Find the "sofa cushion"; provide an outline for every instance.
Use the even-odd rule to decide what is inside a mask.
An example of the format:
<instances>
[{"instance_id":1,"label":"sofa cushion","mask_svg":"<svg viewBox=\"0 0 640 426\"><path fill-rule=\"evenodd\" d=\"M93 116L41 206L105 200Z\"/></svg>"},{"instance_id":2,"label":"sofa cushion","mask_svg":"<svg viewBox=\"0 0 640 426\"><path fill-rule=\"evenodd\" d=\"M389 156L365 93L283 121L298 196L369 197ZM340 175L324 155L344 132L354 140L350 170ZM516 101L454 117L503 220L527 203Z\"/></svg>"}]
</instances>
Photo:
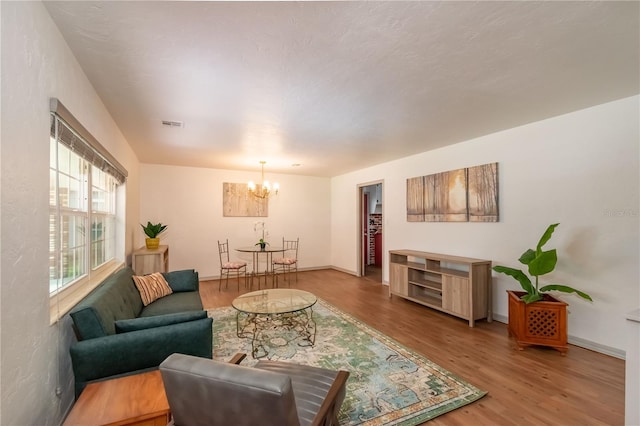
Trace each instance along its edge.
<instances>
[{"instance_id":1,"label":"sofa cushion","mask_svg":"<svg viewBox=\"0 0 640 426\"><path fill-rule=\"evenodd\" d=\"M133 276L134 283L140 294L144 306L146 306L160 298L170 295L173 291L161 273L158 272L143 276Z\"/></svg>"},{"instance_id":2,"label":"sofa cushion","mask_svg":"<svg viewBox=\"0 0 640 426\"><path fill-rule=\"evenodd\" d=\"M76 332L79 340L95 338L115 334L115 320L129 319L138 317L143 307L141 297L132 280L133 270L128 267L116 272L104 280L102 284L85 297L70 313L74 323Z\"/></svg>"},{"instance_id":3,"label":"sofa cushion","mask_svg":"<svg viewBox=\"0 0 640 426\"><path fill-rule=\"evenodd\" d=\"M203 308L199 294L196 290L191 292L184 292L174 293L169 296L159 299L142 309L142 310L138 317L147 317L157 315L162 315L180 312L195 311L202 311Z\"/></svg>"},{"instance_id":4,"label":"sofa cushion","mask_svg":"<svg viewBox=\"0 0 640 426\"><path fill-rule=\"evenodd\" d=\"M200 319L207 318L207 311L191 311L181 313L161 315L124 320L119 320L115 322L116 333L122 333L158 327L181 323Z\"/></svg>"},{"instance_id":5,"label":"sofa cushion","mask_svg":"<svg viewBox=\"0 0 640 426\"><path fill-rule=\"evenodd\" d=\"M161 273L164 277L173 291L174 292L198 291L199 287L199 279L198 272L192 269L188 270L183 270Z\"/></svg>"}]
</instances>

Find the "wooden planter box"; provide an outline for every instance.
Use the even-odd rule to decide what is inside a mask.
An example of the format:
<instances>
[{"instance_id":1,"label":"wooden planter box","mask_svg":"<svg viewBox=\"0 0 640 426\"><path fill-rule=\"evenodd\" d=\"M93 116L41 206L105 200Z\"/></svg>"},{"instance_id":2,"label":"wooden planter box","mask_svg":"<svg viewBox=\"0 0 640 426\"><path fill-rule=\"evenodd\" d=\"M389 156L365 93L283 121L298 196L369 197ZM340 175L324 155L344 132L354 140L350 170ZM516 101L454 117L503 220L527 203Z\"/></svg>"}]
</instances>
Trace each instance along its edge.
<instances>
[{"instance_id":1,"label":"wooden planter box","mask_svg":"<svg viewBox=\"0 0 640 426\"><path fill-rule=\"evenodd\" d=\"M507 291L509 303L508 324L509 336L515 337L518 349L522 351L525 347L533 345L548 346L560 351L563 356L568 349L567 338L567 304L547 294L543 295L545 300L527 304L519 298L527 293L518 291Z\"/></svg>"}]
</instances>

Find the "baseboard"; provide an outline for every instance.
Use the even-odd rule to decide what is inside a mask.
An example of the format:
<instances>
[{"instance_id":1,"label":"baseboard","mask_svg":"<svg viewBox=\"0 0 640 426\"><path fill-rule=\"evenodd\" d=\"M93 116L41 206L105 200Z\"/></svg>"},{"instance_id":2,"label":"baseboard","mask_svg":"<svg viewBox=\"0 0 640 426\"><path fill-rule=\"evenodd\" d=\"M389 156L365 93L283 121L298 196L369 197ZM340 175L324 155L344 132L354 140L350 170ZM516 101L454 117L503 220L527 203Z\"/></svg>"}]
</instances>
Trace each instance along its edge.
<instances>
[{"instance_id":1,"label":"baseboard","mask_svg":"<svg viewBox=\"0 0 640 426\"><path fill-rule=\"evenodd\" d=\"M349 270L335 266L326 265L328 266L307 267L305 268L299 268L298 270L299 272L319 270L323 270L332 269L341 272L349 274L355 276L359 275L354 271ZM220 280L220 276L200 276L200 281L216 280ZM388 281L383 281L382 284L387 286L389 285Z\"/></svg>"},{"instance_id":2,"label":"baseboard","mask_svg":"<svg viewBox=\"0 0 640 426\"><path fill-rule=\"evenodd\" d=\"M626 359L626 351L615 348L605 345L600 344L589 340L569 335L568 338L568 343L570 344L610 356L621 359ZM501 323L508 324L508 316L493 313L493 320Z\"/></svg>"},{"instance_id":3,"label":"baseboard","mask_svg":"<svg viewBox=\"0 0 640 426\"><path fill-rule=\"evenodd\" d=\"M327 266L308 267L304 268L299 268L299 271L306 271L321 270L332 269L332 267L327 265Z\"/></svg>"},{"instance_id":4,"label":"baseboard","mask_svg":"<svg viewBox=\"0 0 640 426\"><path fill-rule=\"evenodd\" d=\"M335 266L330 266L329 269L333 269L337 271L349 274L354 276L358 276L357 272L349 270Z\"/></svg>"},{"instance_id":5,"label":"baseboard","mask_svg":"<svg viewBox=\"0 0 640 426\"><path fill-rule=\"evenodd\" d=\"M300 272L318 270L332 269L336 269L334 267L330 266L317 266L319 267L314 267L298 268L299 273ZM200 276L199 279L201 281L218 280L220 279L220 275L215 275L213 276ZM235 279L235 276L232 278L230 279ZM347 271L342 271L345 272Z\"/></svg>"},{"instance_id":6,"label":"baseboard","mask_svg":"<svg viewBox=\"0 0 640 426\"><path fill-rule=\"evenodd\" d=\"M587 349L610 356L624 360L626 359L626 351L615 348L597 343L584 339L569 335L568 338L568 343L577 346Z\"/></svg>"},{"instance_id":7,"label":"baseboard","mask_svg":"<svg viewBox=\"0 0 640 426\"><path fill-rule=\"evenodd\" d=\"M494 313L493 312L492 319L495 321L500 322L506 324L508 324L508 318L507 316Z\"/></svg>"}]
</instances>

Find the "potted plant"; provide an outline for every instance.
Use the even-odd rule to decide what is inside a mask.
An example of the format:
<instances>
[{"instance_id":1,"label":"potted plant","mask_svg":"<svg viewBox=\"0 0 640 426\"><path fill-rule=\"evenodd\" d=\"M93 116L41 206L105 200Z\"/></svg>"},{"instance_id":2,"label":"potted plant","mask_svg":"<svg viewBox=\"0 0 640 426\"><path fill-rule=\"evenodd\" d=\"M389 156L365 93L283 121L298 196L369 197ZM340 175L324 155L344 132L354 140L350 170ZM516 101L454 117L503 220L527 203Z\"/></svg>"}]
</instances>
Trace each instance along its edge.
<instances>
[{"instance_id":1,"label":"potted plant","mask_svg":"<svg viewBox=\"0 0 640 426\"><path fill-rule=\"evenodd\" d=\"M168 226L160 223L154 224L148 222L146 226L141 224L144 232L147 236L145 241L147 249L157 249L159 246L159 241L158 235L164 231Z\"/></svg>"},{"instance_id":2,"label":"potted plant","mask_svg":"<svg viewBox=\"0 0 640 426\"><path fill-rule=\"evenodd\" d=\"M261 249L261 250L265 250L266 246L268 243L261 238L258 243L254 244L257 246L259 245Z\"/></svg>"},{"instance_id":3,"label":"potted plant","mask_svg":"<svg viewBox=\"0 0 640 426\"><path fill-rule=\"evenodd\" d=\"M548 292L553 291L558 291L566 293L574 293L587 300L593 301L589 295L577 289L561 284L549 284L539 288L539 277L553 271L557 263L557 249L543 251L542 247L548 242L559 223L549 225L540 239L535 250L531 249L526 250L519 258L520 263L527 265L530 277L536 277L534 282L521 270L504 266L494 266L492 270L510 276L519 282L524 291L514 291L508 290L509 310L508 328L510 336L515 336L519 350L523 350L525 346L534 345L550 346L558 350L564 355L568 349L567 342L567 321L566 310L567 304L551 296Z\"/></svg>"}]
</instances>

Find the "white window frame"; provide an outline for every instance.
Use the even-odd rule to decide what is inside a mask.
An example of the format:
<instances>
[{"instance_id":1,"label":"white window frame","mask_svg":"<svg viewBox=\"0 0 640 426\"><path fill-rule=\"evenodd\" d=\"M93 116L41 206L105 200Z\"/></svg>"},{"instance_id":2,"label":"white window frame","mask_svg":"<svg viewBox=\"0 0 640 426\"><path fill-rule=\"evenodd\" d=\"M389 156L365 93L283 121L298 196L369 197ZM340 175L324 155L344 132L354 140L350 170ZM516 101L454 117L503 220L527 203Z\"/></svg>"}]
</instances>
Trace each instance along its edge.
<instances>
[{"instance_id":1,"label":"white window frame","mask_svg":"<svg viewBox=\"0 0 640 426\"><path fill-rule=\"evenodd\" d=\"M50 312L51 324L56 322L109 275L124 266L124 209L118 206L124 202L126 191L125 181L127 172L75 119L57 99L51 99L52 126L58 119L59 123L52 128L51 155L55 156L50 163L50 184L53 192L55 186L55 203L50 202L50 211L55 232L61 233L61 217L71 215L83 218L83 242L84 247L81 273L68 283L63 283L64 274L61 267L63 256L62 236L58 235L57 246L52 246L50 237L50 250L57 262L58 277L55 282L56 288L52 291L50 279ZM61 145L68 149L68 145L58 140L58 125L62 125L73 132L75 146L71 147L70 151L82 159L83 194L80 202L74 205L61 206L59 195L59 187L60 165L58 161L58 153ZM103 241L109 252L105 259L93 267L91 232L94 218L104 219L112 225L109 236ZM113 180L106 178L109 188L96 189L92 181L92 168L100 170L110 176L114 176ZM94 210L93 195L96 190L101 191L106 190L108 208Z\"/></svg>"}]
</instances>

